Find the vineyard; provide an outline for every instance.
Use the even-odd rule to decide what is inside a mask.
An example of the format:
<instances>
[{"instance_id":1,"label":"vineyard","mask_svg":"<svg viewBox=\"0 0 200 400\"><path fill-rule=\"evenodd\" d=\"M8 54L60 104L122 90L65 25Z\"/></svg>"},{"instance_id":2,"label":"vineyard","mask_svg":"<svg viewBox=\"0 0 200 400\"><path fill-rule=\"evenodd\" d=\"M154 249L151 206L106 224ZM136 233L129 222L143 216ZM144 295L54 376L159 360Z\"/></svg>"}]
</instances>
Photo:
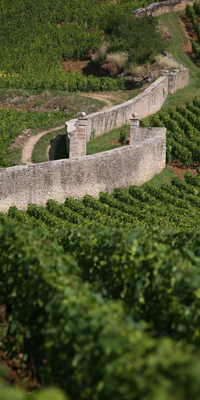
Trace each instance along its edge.
<instances>
[{"instance_id":1,"label":"vineyard","mask_svg":"<svg viewBox=\"0 0 200 400\"><path fill-rule=\"evenodd\" d=\"M95 1L85 0L72 1L60 0L42 0L33 2L29 0L0 0L0 88L49 89L58 89L72 91L85 91L114 90L125 89L125 79L114 79L107 77L82 76L80 73L72 74L68 71L64 71L62 67L62 61L70 59L76 60L82 58L89 59L101 46L105 42L109 52L129 52L129 60L140 64L153 58L155 54L161 51L162 43L158 34L156 20L145 17L139 22L131 17L131 12L138 7L147 5L150 1L127 0L112 2L108 0ZM150 34L147 39L145 32L147 26ZM127 33L131 40L127 42Z\"/></svg>"},{"instance_id":2,"label":"vineyard","mask_svg":"<svg viewBox=\"0 0 200 400\"><path fill-rule=\"evenodd\" d=\"M71 399L108 399L112 398L143 399L161 399L173 395L173 399L199 398L199 358L197 354L199 347L199 243L200 177L187 172L184 182L175 177L170 184L165 184L159 189L147 184L142 187L132 186L128 189L115 189L113 194L101 193L98 200L87 195L80 201L68 197L63 205L49 199L45 208L30 204L26 213L12 206L7 215L1 215L0 235L1 251L0 303L9 306L7 333L16 339L7 343L8 352L22 352L27 360L33 360L39 379L43 384L58 385L63 388Z\"/></svg>"},{"instance_id":3,"label":"vineyard","mask_svg":"<svg viewBox=\"0 0 200 400\"><path fill-rule=\"evenodd\" d=\"M170 107L167 112L160 111L156 114L151 116L148 123L141 121L141 126L162 127L167 127L167 141L166 160L169 165L174 158L182 164L188 167L195 162L197 167L200 162L200 98L194 98L192 103L187 102L185 107L179 106L175 109ZM9 147L16 138L26 129L43 128L52 125L55 121L63 122L70 118L74 114L68 115L61 111L47 112L39 113L35 111L29 113L25 111L8 110L0 109L0 143L1 147L0 162L0 168L7 167L12 165L8 155Z\"/></svg>"},{"instance_id":4,"label":"vineyard","mask_svg":"<svg viewBox=\"0 0 200 400\"><path fill-rule=\"evenodd\" d=\"M186 228L191 229L200 227L200 222L197 217L200 206L200 176L195 176L189 172L185 174L185 181L181 181L177 178L172 179L171 184L162 184L160 188L153 187L149 184L146 184L141 187L131 186L127 189L115 188L112 194L101 192L97 200L88 195L81 200L77 200L71 197L67 198L64 204L59 203L54 200L47 200L46 208L30 204L27 211L20 211L14 206L9 209L8 217L33 227L40 227L46 230L65 229L69 227L77 225L94 227L109 227L109 226L131 230L139 226L146 229L152 227L159 226L159 229L182 228Z\"/></svg>"},{"instance_id":5,"label":"vineyard","mask_svg":"<svg viewBox=\"0 0 200 400\"><path fill-rule=\"evenodd\" d=\"M170 164L173 158L177 159L180 163L188 167L191 163L196 162L198 166L200 159L200 147L199 149L200 141L200 98L194 98L192 102L187 102L185 107L181 106L177 106L176 109L172 108L168 108L168 112L161 111L156 114L151 116L149 122L142 121L142 126L163 127L167 127L167 138L166 161Z\"/></svg>"},{"instance_id":6,"label":"vineyard","mask_svg":"<svg viewBox=\"0 0 200 400\"><path fill-rule=\"evenodd\" d=\"M26 378L16 384L24 389L15 386L0 363L0 400L75 400L199 400L200 342L200 157L200 99L196 97L183 106L167 107L140 124L144 126L167 128L167 145L166 158L168 164L175 162L184 170L192 166L196 173L186 172L183 181L174 176L171 181L156 187L149 182L139 187L117 188L111 193L100 192L98 199L86 194L81 201L68 196L62 205L53 199L48 200L45 207L30 203L25 212L12 205L6 214L0 214L0 361L7 357L11 366L14 358L18 360L16 370L21 369L27 370ZM113 51L124 45L120 15L128 15L133 9L145 6L149 1L123 0L114 2L92 0L43 0L31 2L27 0L0 0L0 88L55 88L66 89L66 82L69 91L116 90L126 88L124 79L99 78L66 72L61 68L61 60L67 58L78 59L96 51L102 43L104 33ZM72 116L62 111L34 112L0 109L0 168L12 166L9 156L9 146L25 130L42 129L64 121ZM146 41L150 54L145 46L141 52L142 34L137 36L139 45L135 52L126 47L130 57L138 63L148 60L152 55L151 42ZM200 15L200 7L196 2L193 7L187 5L186 12L200 38L198 19ZM37 380L37 387L26 389L27 376ZM194 57L200 57L200 44L193 42ZM132 24L127 18L127 31L131 37ZM143 19L141 25L141 33L147 20ZM154 29L154 23L150 22L149 28Z\"/></svg>"},{"instance_id":7,"label":"vineyard","mask_svg":"<svg viewBox=\"0 0 200 400\"><path fill-rule=\"evenodd\" d=\"M191 41L193 54L195 59L198 60L200 60L200 27L198 22L197 19L200 15L200 4L196 2L195 2L193 6L193 7L189 5L186 6L186 16L188 17L192 24L194 30L197 36L198 42L197 42L194 40Z\"/></svg>"}]
</instances>

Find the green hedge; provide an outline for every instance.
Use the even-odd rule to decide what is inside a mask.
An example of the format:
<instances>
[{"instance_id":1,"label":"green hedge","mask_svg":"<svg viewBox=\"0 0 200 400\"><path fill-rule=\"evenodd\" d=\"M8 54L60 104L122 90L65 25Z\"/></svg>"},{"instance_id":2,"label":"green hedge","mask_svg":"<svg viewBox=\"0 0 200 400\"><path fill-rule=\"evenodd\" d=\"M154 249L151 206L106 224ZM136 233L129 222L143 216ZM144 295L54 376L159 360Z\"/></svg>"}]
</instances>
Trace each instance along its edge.
<instances>
[{"instance_id":1,"label":"green hedge","mask_svg":"<svg viewBox=\"0 0 200 400\"><path fill-rule=\"evenodd\" d=\"M175 343L169 339L155 339L145 332L143 325L134 323L120 301L112 301L103 299L101 295L92 291L91 285L82 281L79 268L72 258L62 254L63 250L58 244L48 242L42 232L28 230L16 224L12 223L0 226L0 242L1 246L0 261L1 268L0 281L0 304L6 304L9 310L8 323L9 332L15 339L11 344L13 350L21 350L31 358L36 367L39 378L46 384L58 384L65 389L71 399L106 400L114 399L119 400L123 398L127 400L156 400L173 398L173 400L199 399L200 386L198 373L200 366L199 360L187 346ZM134 245L131 252L134 257Z\"/></svg>"},{"instance_id":2,"label":"green hedge","mask_svg":"<svg viewBox=\"0 0 200 400\"><path fill-rule=\"evenodd\" d=\"M107 77L95 77L91 75L87 77L82 75L78 72L74 74L63 72L65 71L60 70L59 73L55 73L53 77L49 75L45 76L37 74L29 74L25 72L18 75L12 73L12 76L5 75L7 76L0 77L0 89L6 89L10 88L17 89L24 89L31 90L44 89L55 90L53 89L62 90L67 90L70 92L74 92L79 91L83 92L96 91L111 91L126 90L126 80L123 78L115 79Z\"/></svg>"}]
</instances>

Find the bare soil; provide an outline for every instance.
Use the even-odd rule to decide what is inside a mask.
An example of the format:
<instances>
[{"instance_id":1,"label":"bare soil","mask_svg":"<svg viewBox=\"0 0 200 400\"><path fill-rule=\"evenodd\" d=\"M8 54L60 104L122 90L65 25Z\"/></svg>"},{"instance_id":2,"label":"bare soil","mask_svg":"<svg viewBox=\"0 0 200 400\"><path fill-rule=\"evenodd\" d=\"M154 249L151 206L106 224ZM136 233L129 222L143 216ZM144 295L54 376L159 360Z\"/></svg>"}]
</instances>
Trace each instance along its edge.
<instances>
[{"instance_id":1,"label":"bare soil","mask_svg":"<svg viewBox=\"0 0 200 400\"><path fill-rule=\"evenodd\" d=\"M191 40L198 42L198 40L197 36L195 32L192 24L185 14L180 14L179 16L180 22L183 28L185 35L187 38L188 39L186 45L184 42L181 46L181 47L185 54L187 54L193 62L197 67L200 67L200 61L195 59L193 56L192 49ZM200 18L198 17L197 16L197 20L200 24Z\"/></svg>"},{"instance_id":2,"label":"bare soil","mask_svg":"<svg viewBox=\"0 0 200 400\"><path fill-rule=\"evenodd\" d=\"M170 169L174 171L175 175L181 180L184 180L184 176L186 172L190 172L194 174L196 176L198 175L196 170L199 165L199 164L195 162L191 164L188 168L180 163L177 159L173 159L170 165L168 165Z\"/></svg>"},{"instance_id":3,"label":"bare soil","mask_svg":"<svg viewBox=\"0 0 200 400\"><path fill-rule=\"evenodd\" d=\"M83 70L86 66L89 60L88 59L82 60L76 60L72 59L70 60L62 60L62 67L64 70L69 72L72 73L80 72L82 75L83 71Z\"/></svg>"},{"instance_id":4,"label":"bare soil","mask_svg":"<svg viewBox=\"0 0 200 400\"><path fill-rule=\"evenodd\" d=\"M0 362L4 365L6 372L6 381L11 384L15 386L20 387L28 391L29 393L40 387L40 384L36 377L36 372L34 366L24 362L23 359L24 354L20 353L16 354L14 357L7 355L5 350L3 346L1 346L0 351ZM0 340L2 340L3 331L5 333L7 328L6 313L6 308L4 305L0 305ZM13 341L13 337L7 337L6 341Z\"/></svg>"}]
</instances>

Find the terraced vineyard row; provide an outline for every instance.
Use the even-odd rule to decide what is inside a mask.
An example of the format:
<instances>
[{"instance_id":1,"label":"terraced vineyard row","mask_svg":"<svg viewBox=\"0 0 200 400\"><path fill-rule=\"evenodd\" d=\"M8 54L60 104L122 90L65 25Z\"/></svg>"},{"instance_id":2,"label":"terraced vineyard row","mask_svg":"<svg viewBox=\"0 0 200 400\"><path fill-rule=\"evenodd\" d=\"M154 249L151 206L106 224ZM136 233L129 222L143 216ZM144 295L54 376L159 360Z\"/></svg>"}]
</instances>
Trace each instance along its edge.
<instances>
[{"instance_id":1,"label":"terraced vineyard row","mask_svg":"<svg viewBox=\"0 0 200 400\"><path fill-rule=\"evenodd\" d=\"M200 163L200 98L194 98L193 102L187 102L185 107L181 106L177 106L176 110L172 108L168 109L168 112L164 112L160 111L155 115L151 115L149 123L142 122L142 126L167 127L167 140L166 159L167 163L171 163L172 157L176 158L179 162L187 166L188 166L193 162Z\"/></svg>"},{"instance_id":2,"label":"terraced vineyard row","mask_svg":"<svg viewBox=\"0 0 200 400\"><path fill-rule=\"evenodd\" d=\"M200 387L198 370L200 366L198 354L200 344L199 321L200 316L199 297L199 253L200 235L199 231L200 195L200 177L187 172L184 182L175 177L170 184L163 184L160 189L147 184L142 187L131 186L128 190L116 188L112 194L100 193L99 200L87 195L80 201L68 197L63 205L49 199L45 208L30 204L26 213L12 206L7 215L0 215L1 272L0 279L0 303L9 306L8 330L15 339L9 345L10 350L23 352L24 356L34 363L38 377L43 384L51 384L61 386L71 399L121 399L122 395L131 400L159 400L162 392L167 399L173 392L173 400L192 398L198 400Z\"/></svg>"},{"instance_id":3,"label":"terraced vineyard row","mask_svg":"<svg viewBox=\"0 0 200 400\"><path fill-rule=\"evenodd\" d=\"M185 181L181 181L177 178L172 179L171 184L162 184L160 188L155 188L147 184L143 187L131 186L128 191L125 189L116 188L112 194L100 192L99 199L95 199L87 194L81 201L68 197L64 204L60 204L54 200L48 200L46 208L30 204L27 211L19 211L15 206L11 207L8 213L8 217L31 226L41 226L46 229L67 229L71 226L87 226L125 228L131 230L138 226L149 227L159 226L160 229L176 227L198 228L200 225L200 221L197 217L200 211L200 176L195 177L192 173L185 173Z\"/></svg>"},{"instance_id":4,"label":"terraced vineyard row","mask_svg":"<svg viewBox=\"0 0 200 400\"><path fill-rule=\"evenodd\" d=\"M195 32L197 36L198 42L198 43L194 40L191 41L192 46L192 50L196 60L200 60L200 27L196 17L196 14L199 18L200 14L200 4L196 2L192 5L194 6L187 5L186 8L186 15L190 20L193 26Z\"/></svg>"},{"instance_id":5,"label":"terraced vineyard row","mask_svg":"<svg viewBox=\"0 0 200 400\"><path fill-rule=\"evenodd\" d=\"M6 215L0 214L0 304L5 306L5 317L2 325L0 311L0 346L11 360L16 356L20 364L35 374L38 383L42 385L41 392L26 393L5 383L0 363L0 400L79 400L189 400L199 400L200 342L200 217L200 169L197 168L198 177L186 172L184 182L175 177L170 184L163 184L159 189L147 184L141 187L131 186L126 189L116 188L112 194L100 193L98 200L87 195L81 201L68 197L63 204L49 199L45 208L30 204L27 211L20 211L14 205ZM55 0L0 0L0 31L1 35L0 58L0 87L57 88L73 90L124 89L124 79L112 80L105 78L85 77L64 72L61 67L61 59L83 55L98 48L102 41L102 21L111 24L111 41L114 51L131 43L131 57L140 63L150 57L152 43L155 50L156 44L148 40L144 21L145 40L141 46L137 35L128 34L129 24L125 18L123 28L122 8L131 14L132 8L146 5L149 1L126 0L114 2L107 0ZM151 116L150 126L167 126L167 162L174 157L187 166L194 162L198 165L200 161L200 99L194 99L193 103ZM63 118L60 113L45 114L8 112L0 109L0 167L10 166L7 150L14 138L27 128L43 127ZM121 26L127 37L123 43L117 29ZM43 389L45 385L55 388Z\"/></svg>"}]
</instances>

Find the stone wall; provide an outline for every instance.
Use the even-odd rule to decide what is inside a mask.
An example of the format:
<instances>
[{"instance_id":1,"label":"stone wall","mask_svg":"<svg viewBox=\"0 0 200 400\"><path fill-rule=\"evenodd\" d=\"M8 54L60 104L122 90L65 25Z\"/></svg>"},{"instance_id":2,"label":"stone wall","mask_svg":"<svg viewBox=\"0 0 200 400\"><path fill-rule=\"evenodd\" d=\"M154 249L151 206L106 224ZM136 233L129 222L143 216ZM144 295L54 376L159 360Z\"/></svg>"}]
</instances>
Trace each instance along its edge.
<instances>
[{"instance_id":1,"label":"stone wall","mask_svg":"<svg viewBox=\"0 0 200 400\"><path fill-rule=\"evenodd\" d=\"M150 179L156 174L161 172L165 166L166 142L166 128L140 128L136 122L132 119L130 130L130 145L109 151L100 153L90 156L83 156L86 152L86 142L94 136L98 136L115 128L119 127L128 122L135 111L139 119L143 118L159 110L168 94L175 92L189 83L189 71L181 65L169 75L168 71L164 71L162 76L141 94L123 104L102 112L91 114L84 118L66 124L67 132L67 144L72 157L79 157L66 160L55 161L27 166L19 166L0 169L0 212L7 212L12 205L16 205L20 209L25 210L29 203L45 206L47 200L51 198L63 202L68 195L77 198L81 198L87 194L97 197L100 191L110 192L116 187L126 187L133 184L140 185ZM137 10L133 15L138 16L146 14L151 15L159 15L167 12L183 10L188 3L193 5L194 1L173 0L160 3L155 3L144 9Z\"/></svg>"},{"instance_id":2,"label":"stone wall","mask_svg":"<svg viewBox=\"0 0 200 400\"><path fill-rule=\"evenodd\" d=\"M83 118L80 118L76 123L75 131L68 133L67 122L66 123L66 142L67 144L70 158L86 156L86 142L92 139L121 126L129 122L133 113L137 113L137 117L140 119L144 118L160 110L169 92L170 93L174 93L181 88L185 86L189 83L189 70L179 63L179 68L175 69L170 74L167 70L163 71L163 75L159 78L145 90L140 94L134 98L122 104L113 107L107 110L90 114ZM166 52L166 56L173 58L170 53Z\"/></svg>"},{"instance_id":3,"label":"stone wall","mask_svg":"<svg viewBox=\"0 0 200 400\"><path fill-rule=\"evenodd\" d=\"M63 203L67 196L72 196L76 198L81 198L87 194L97 197L100 191L105 191L110 192L116 187L126 187L133 184L140 185L152 178L155 174L160 173L165 166L166 138L166 128L155 128L147 129L146 134L143 133L143 140L138 140L138 129L145 129L137 127L137 132L131 131L131 145L85 157L43 163L27 166L18 166L2 169L0 169L0 212L7 212L10 206L15 205L22 210L26 209L29 203L34 203L38 205L45 206L47 200L51 198Z\"/></svg>"},{"instance_id":4,"label":"stone wall","mask_svg":"<svg viewBox=\"0 0 200 400\"><path fill-rule=\"evenodd\" d=\"M192 5L194 4L195 0L167 0L169 1L165 1L157 3L153 3L151 4L145 8L141 8L136 10L132 13L134 17L140 17L145 15L150 16L157 16L161 15L165 13L175 12L184 10L187 4Z\"/></svg>"}]
</instances>

